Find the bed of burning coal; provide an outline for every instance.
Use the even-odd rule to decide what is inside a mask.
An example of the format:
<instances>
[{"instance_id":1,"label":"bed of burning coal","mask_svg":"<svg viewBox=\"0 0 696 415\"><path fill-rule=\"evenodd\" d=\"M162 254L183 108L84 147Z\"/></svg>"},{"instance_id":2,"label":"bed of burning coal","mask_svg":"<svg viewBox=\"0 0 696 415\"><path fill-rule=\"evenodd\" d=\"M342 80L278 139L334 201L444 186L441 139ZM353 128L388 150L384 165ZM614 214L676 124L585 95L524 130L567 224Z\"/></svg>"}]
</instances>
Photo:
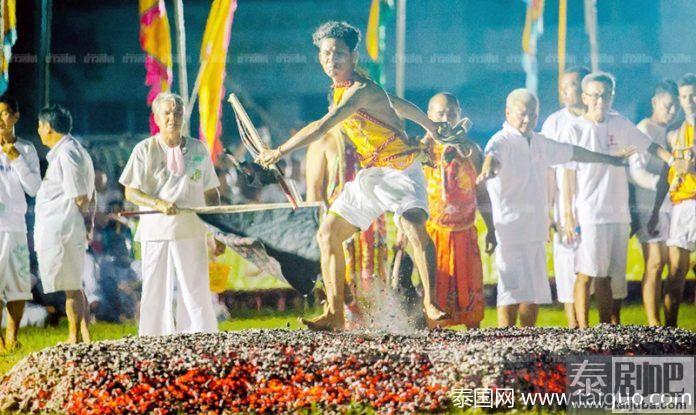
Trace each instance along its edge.
<instances>
[{"instance_id":1,"label":"bed of burning coal","mask_svg":"<svg viewBox=\"0 0 696 415\"><path fill-rule=\"evenodd\" d=\"M440 330L397 336L383 332L356 332L334 333L280 330L259 330L159 337L133 337L84 345L61 345L28 355L0 380L0 409L23 412L43 412L77 414L174 413L299 413L319 410L323 413L339 413L351 405L374 408L378 413L438 412L448 410L451 388L509 388L530 392L566 392L566 357L576 355L696 355L696 333L683 330L632 326L600 326L589 330L572 330L556 328L494 329L463 331Z\"/></svg>"}]
</instances>

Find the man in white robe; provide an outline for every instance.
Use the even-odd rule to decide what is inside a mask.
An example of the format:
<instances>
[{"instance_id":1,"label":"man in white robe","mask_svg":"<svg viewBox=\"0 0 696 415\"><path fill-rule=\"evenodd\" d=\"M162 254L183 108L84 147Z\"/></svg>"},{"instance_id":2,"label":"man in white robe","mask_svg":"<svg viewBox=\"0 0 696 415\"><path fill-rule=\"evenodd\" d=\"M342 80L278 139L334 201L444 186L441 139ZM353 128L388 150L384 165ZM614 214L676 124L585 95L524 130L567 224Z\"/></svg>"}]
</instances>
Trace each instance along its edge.
<instances>
[{"instance_id":1,"label":"man in white robe","mask_svg":"<svg viewBox=\"0 0 696 415\"><path fill-rule=\"evenodd\" d=\"M55 104L40 111L38 119L38 132L44 145L51 148L47 155L48 166L36 197L34 242L44 294L65 290L69 333L67 343L90 342L87 317L88 308L82 282L87 244L87 231L83 214L87 211L94 192L94 170L91 158L82 145L70 135L72 127L72 119L68 110Z\"/></svg>"},{"instance_id":2,"label":"man in white robe","mask_svg":"<svg viewBox=\"0 0 696 415\"><path fill-rule=\"evenodd\" d=\"M139 329L139 335L164 335L178 333L217 332L217 324L209 283L208 253L206 242L207 227L195 213L179 211L179 208L199 207L208 204L219 204L218 181L208 150L202 142L182 135L183 101L178 95L166 92L158 95L152 105L155 122L160 129L159 133L142 141L136 145L119 180L126 188L126 199L139 206L141 210L157 210L163 213L142 215L136 237L142 244L142 290Z\"/></svg>"},{"instance_id":3,"label":"man in white robe","mask_svg":"<svg viewBox=\"0 0 696 415\"><path fill-rule=\"evenodd\" d=\"M4 350L11 351L17 346L17 335L22 317L26 300L32 300L31 288L29 254L27 239L27 228L25 216L27 209L25 194L34 198L41 182L37 152L30 142L17 138L14 134L14 126L19 119L19 108L16 100L6 94L0 97L0 144L2 149L0 153L0 324L3 316L2 305L4 301L7 310L8 320L4 338L0 334L0 355Z\"/></svg>"}]
</instances>

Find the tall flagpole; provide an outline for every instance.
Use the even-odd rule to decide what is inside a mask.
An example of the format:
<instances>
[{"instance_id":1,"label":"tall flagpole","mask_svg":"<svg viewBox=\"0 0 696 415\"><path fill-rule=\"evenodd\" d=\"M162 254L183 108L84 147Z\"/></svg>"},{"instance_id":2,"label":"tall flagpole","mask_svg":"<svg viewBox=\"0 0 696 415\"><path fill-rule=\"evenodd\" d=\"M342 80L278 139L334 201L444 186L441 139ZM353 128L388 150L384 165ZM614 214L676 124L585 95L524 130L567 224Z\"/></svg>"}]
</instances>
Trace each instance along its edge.
<instances>
[{"instance_id":1,"label":"tall flagpole","mask_svg":"<svg viewBox=\"0 0 696 415\"><path fill-rule=\"evenodd\" d=\"M177 49L179 92L186 106L189 100L187 72L186 38L184 17L183 0L175 0L175 5L174 9L175 19L176 35ZM183 128L183 132L186 136L190 135L190 118L185 118L182 128Z\"/></svg>"},{"instance_id":2,"label":"tall flagpole","mask_svg":"<svg viewBox=\"0 0 696 415\"><path fill-rule=\"evenodd\" d=\"M406 20L406 0L397 0L396 42L396 64L395 83L396 95L402 98L404 97L405 85L405 50Z\"/></svg>"},{"instance_id":3,"label":"tall flagpole","mask_svg":"<svg viewBox=\"0 0 696 415\"><path fill-rule=\"evenodd\" d=\"M560 95L560 87L561 79L565 71L566 55L567 20L567 0L559 0L558 41L558 71L559 93Z\"/></svg>"},{"instance_id":4,"label":"tall flagpole","mask_svg":"<svg viewBox=\"0 0 696 415\"><path fill-rule=\"evenodd\" d=\"M38 67L40 88L39 93L39 108L49 105L50 100L50 69L49 60L51 40L52 12L52 0L41 0L41 27L39 57L39 63Z\"/></svg>"},{"instance_id":5,"label":"tall flagpole","mask_svg":"<svg viewBox=\"0 0 696 415\"><path fill-rule=\"evenodd\" d=\"M596 0L584 0L585 22L585 28L589 38L590 46L591 67L593 72L599 71L599 51L597 31L597 17Z\"/></svg>"}]
</instances>

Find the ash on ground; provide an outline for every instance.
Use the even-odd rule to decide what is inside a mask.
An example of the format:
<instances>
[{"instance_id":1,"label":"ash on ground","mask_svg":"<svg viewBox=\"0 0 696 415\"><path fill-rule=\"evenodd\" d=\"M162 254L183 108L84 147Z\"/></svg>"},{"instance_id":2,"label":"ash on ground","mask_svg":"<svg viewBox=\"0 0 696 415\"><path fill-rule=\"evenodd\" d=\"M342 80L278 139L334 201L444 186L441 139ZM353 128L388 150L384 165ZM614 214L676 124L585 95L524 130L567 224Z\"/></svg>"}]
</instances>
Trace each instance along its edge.
<instances>
[{"instance_id":1,"label":"ash on ground","mask_svg":"<svg viewBox=\"0 0 696 415\"><path fill-rule=\"evenodd\" d=\"M0 380L0 410L78 414L185 413L298 413L318 408L324 413L340 413L352 404L372 407L379 413L394 414L447 411L452 388L509 388L529 392L566 392L564 357L579 355L696 355L696 333L678 329L602 325L593 329L579 330L545 328L420 331L409 335L399 335L382 332L355 332L333 333L280 330L261 330L154 337L133 337L84 345L61 345L29 355Z\"/></svg>"}]
</instances>

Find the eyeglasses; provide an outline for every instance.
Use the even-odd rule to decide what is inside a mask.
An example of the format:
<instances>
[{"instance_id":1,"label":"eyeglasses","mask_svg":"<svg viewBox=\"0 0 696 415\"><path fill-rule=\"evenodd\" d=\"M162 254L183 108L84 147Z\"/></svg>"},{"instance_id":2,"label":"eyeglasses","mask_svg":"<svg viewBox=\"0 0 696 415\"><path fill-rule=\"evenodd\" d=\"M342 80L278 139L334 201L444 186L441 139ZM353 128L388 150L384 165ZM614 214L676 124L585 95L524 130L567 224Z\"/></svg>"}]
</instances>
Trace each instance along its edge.
<instances>
[{"instance_id":1,"label":"eyeglasses","mask_svg":"<svg viewBox=\"0 0 696 415\"><path fill-rule=\"evenodd\" d=\"M601 98L605 100L607 100L613 97L614 93L610 91L602 94L596 94L582 93L585 95L589 98L596 101L597 100Z\"/></svg>"}]
</instances>

